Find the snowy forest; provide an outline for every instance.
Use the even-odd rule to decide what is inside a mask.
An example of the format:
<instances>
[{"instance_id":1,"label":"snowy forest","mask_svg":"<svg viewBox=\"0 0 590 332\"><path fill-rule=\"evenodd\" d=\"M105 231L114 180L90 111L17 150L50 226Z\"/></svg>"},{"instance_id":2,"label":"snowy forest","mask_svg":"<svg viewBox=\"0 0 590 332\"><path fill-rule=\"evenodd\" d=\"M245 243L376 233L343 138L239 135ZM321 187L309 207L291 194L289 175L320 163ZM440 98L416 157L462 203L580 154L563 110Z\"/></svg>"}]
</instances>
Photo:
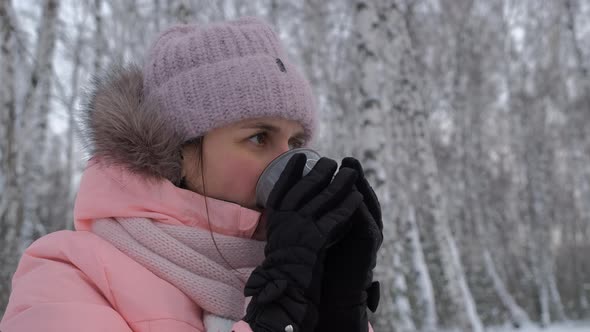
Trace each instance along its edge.
<instances>
[{"instance_id":1,"label":"snowy forest","mask_svg":"<svg viewBox=\"0 0 590 332\"><path fill-rule=\"evenodd\" d=\"M541 329L576 321L590 330L590 101L590 2L583 0L316 0L294 1L264 0L110 0L0 0L0 317L11 290L10 280L23 250L37 238L54 231L73 228L72 210L79 178L87 158L77 137L76 115L90 79L116 63L142 63L144 53L157 32L176 22L211 22L245 15L262 17L273 25L294 60L312 83L321 118L320 135L313 148L337 161L348 155L359 158L382 203L385 238L378 261L376 277L381 283L381 303L371 318L375 331L398 332L454 330L482 332L499 326L514 331L531 326Z\"/></svg>"}]
</instances>

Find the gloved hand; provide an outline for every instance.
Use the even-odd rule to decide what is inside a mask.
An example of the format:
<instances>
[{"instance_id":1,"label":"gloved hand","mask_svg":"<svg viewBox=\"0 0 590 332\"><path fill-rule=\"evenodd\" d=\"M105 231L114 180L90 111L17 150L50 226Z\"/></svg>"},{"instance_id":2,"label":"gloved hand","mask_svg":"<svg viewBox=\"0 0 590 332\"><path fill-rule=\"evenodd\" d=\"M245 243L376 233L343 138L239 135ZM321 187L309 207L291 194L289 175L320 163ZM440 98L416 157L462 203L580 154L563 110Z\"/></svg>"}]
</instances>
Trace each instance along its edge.
<instances>
[{"instance_id":1,"label":"gloved hand","mask_svg":"<svg viewBox=\"0 0 590 332\"><path fill-rule=\"evenodd\" d=\"M337 162L327 158L321 158L307 176L301 177L307 160L305 154L297 154L289 161L270 194L267 203L267 244L265 248L265 261L253 271L246 284L244 294L252 297L243 320L256 332L313 331L316 324L325 249L337 242L350 228L352 215L362 201L362 195L353 188L357 178L357 171L351 168L343 168L332 178L337 169Z\"/></svg>"},{"instance_id":2,"label":"gloved hand","mask_svg":"<svg viewBox=\"0 0 590 332\"><path fill-rule=\"evenodd\" d=\"M374 312L376 310L379 299L379 282L373 282L373 270L376 265L376 254L383 241L381 211L380 204L376 195L364 176L364 172L358 160L348 157L343 159L340 171L347 169L355 169L359 175L355 186L365 199L352 216L352 223L351 230L337 243L326 251L326 256L322 284L321 300L319 310L319 321L315 331L322 332L326 331L353 332L368 331L367 307Z\"/></svg>"}]
</instances>

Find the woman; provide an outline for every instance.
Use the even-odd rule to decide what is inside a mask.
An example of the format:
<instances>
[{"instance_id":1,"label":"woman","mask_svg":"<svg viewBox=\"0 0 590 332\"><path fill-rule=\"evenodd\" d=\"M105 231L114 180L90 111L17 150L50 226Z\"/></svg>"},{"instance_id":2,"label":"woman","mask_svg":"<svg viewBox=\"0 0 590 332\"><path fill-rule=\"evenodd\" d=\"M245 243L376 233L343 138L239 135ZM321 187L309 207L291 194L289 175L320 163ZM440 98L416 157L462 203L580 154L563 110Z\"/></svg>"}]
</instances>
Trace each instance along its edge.
<instances>
[{"instance_id":1,"label":"woman","mask_svg":"<svg viewBox=\"0 0 590 332\"><path fill-rule=\"evenodd\" d=\"M275 158L290 149L308 146L315 135L317 118L310 86L290 62L271 27L257 18L245 18L207 25L179 25L162 32L149 51L143 69L118 67L96 81L81 119L91 158L82 177L75 205L75 231L60 231L40 238L25 251L13 278L11 298L0 326L2 332L33 331L365 331L370 328L365 308L375 309L378 299L378 284L371 282L376 253L382 241L380 208L376 197L364 178L360 164L352 158L345 158L339 170L336 162L322 157L307 176L302 176L306 155L294 154L271 192L264 210L255 205L255 184L263 169Z\"/></svg>"}]
</instances>

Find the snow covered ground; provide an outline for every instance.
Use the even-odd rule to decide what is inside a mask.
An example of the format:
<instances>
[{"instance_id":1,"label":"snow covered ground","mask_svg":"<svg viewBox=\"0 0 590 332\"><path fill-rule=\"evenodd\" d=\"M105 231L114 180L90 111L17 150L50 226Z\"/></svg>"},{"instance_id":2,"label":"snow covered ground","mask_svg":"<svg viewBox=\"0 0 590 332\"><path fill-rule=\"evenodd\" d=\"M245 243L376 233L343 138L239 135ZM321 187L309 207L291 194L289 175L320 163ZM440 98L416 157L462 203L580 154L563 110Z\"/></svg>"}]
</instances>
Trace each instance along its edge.
<instances>
[{"instance_id":1,"label":"snow covered ground","mask_svg":"<svg viewBox=\"0 0 590 332\"><path fill-rule=\"evenodd\" d=\"M492 327L486 328L486 332L590 332L590 321L570 321L568 322L552 324L546 328L542 328L537 325L531 325L525 326L519 329L514 328L510 326L502 326Z\"/></svg>"}]
</instances>

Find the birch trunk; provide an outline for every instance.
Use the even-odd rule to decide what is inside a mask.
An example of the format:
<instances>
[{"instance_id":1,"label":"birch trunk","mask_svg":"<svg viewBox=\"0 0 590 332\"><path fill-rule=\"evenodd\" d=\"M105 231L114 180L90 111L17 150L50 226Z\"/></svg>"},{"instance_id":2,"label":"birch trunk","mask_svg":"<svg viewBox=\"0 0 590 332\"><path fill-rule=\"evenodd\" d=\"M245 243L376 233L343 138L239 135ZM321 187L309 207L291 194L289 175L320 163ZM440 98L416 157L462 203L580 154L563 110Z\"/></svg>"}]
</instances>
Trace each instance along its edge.
<instances>
[{"instance_id":1,"label":"birch trunk","mask_svg":"<svg viewBox=\"0 0 590 332\"><path fill-rule=\"evenodd\" d=\"M103 27L102 0L94 0L94 12L93 10L94 28L95 28L93 41L94 47L94 53L93 74L98 75L103 67L104 56L105 50L108 46L104 38ZM81 42L81 34L79 31L79 37ZM79 61L79 59L74 59L75 62ZM159 23L159 19L155 21ZM156 3L159 5L159 2ZM160 15L156 16L159 17Z\"/></svg>"},{"instance_id":2,"label":"birch trunk","mask_svg":"<svg viewBox=\"0 0 590 332\"><path fill-rule=\"evenodd\" d=\"M50 96L52 87L53 59L57 34L57 16L60 3L56 0L45 0L43 4L42 15L38 31L34 66L30 77L31 89L25 100L25 106L29 109L24 109L21 119L20 141L28 143L23 146L24 151L21 165L23 170L22 178L24 209L24 216L29 228L43 229L43 221L40 216L42 189L41 185L45 176L45 152L47 148L47 133L49 106L51 102ZM30 238L22 239L20 234L18 239L25 243L30 242ZM23 234L27 237L31 234Z\"/></svg>"},{"instance_id":3,"label":"birch trunk","mask_svg":"<svg viewBox=\"0 0 590 332\"><path fill-rule=\"evenodd\" d=\"M76 124L75 117L75 104L78 98L78 89L81 66L81 55L84 44L83 41L83 27L79 26L77 39L74 46L72 63L70 95L66 107L68 111L68 125L66 143L67 156L66 159L66 175L65 184L68 195L68 208L66 212L66 217L63 223L63 229L74 229L73 211L74 205L73 205L76 189L73 184L74 175L77 171L77 162L74 156L76 142L75 141ZM95 53L94 64L95 76L101 68L100 53ZM102 40L102 35L99 20L95 20L96 27L95 28L95 40ZM96 8L100 8L100 0L95 1ZM95 19L101 15L95 12ZM102 52L97 49L94 52Z\"/></svg>"},{"instance_id":4,"label":"birch trunk","mask_svg":"<svg viewBox=\"0 0 590 332\"><path fill-rule=\"evenodd\" d=\"M415 289L416 297L415 301L416 313L414 316L416 321L420 321L420 326L421 330L426 332L431 331L435 331L438 323L436 309L436 305L433 286L424 255L416 218L416 213L414 207L410 205L407 210L408 211L407 218L403 219L408 223L405 226L407 234L407 241L410 247L411 263L412 275L416 280Z\"/></svg>"},{"instance_id":5,"label":"birch trunk","mask_svg":"<svg viewBox=\"0 0 590 332\"><path fill-rule=\"evenodd\" d=\"M426 238L425 249L430 255L425 256L430 266L435 266L434 261L438 261L442 274L442 287L450 294L449 305L453 307L453 324L463 329L475 331L482 331L483 327L477 313L473 299L466 280L456 243L450 231L449 223L438 177L438 171L434 158L428 130L428 119L421 94L421 82L417 75L415 59L408 35L406 27L397 6L381 7L380 13L390 12L393 16L389 19L383 17L383 22L388 22L390 31L390 43L396 45L396 58L392 56L387 64L391 71L392 83L391 97L392 108L400 113L400 120L403 126L408 126L414 146L412 164L417 166L414 180L421 184L419 195L419 202L415 205L420 207L417 215L421 233Z\"/></svg>"},{"instance_id":6,"label":"birch trunk","mask_svg":"<svg viewBox=\"0 0 590 332\"><path fill-rule=\"evenodd\" d=\"M389 44L390 40L382 40L386 32L384 25L378 26L380 22L379 14L387 14L379 11L374 2L360 1L356 3L351 34L351 48L357 69L351 73L352 97L357 111L352 114L345 114L348 128L353 137L364 138L352 144L353 155L358 157L364 167L366 175L381 201L383 213L384 233L384 240L378 261L376 275L384 290L391 290L382 292L380 304L374 324L376 331L401 331L412 326L412 319L408 311L406 293L406 284L397 268L401 268L399 261L400 249L396 232L396 211L392 208L391 194L388 189L389 182L386 168L388 157L386 151L391 151L390 139L391 133L388 128L388 122L383 120L392 112L388 92L391 88L391 82L387 79L388 75L383 73L384 68L389 60L387 53L380 50L382 43ZM392 265L394 269L386 269Z\"/></svg>"},{"instance_id":7,"label":"birch trunk","mask_svg":"<svg viewBox=\"0 0 590 332\"><path fill-rule=\"evenodd\" d=\"M458 251L449 227L436 167L427 129L427 117L420 95L420 82L416 75L414 58L403 18L396 5L386 1L378 2L362 2L357 2L356 10L357 42L353 47L357 49L361 72L359 91L364 117L360 120L362 129L379 122L380 112L387 107L392 112L399 112L403 125L408 127L415 147L412 164L418 166L416 179L422 178L421 202L416 205L421 207L419 212L421 225L432 246L436 248L434 252L440 261L444 280L444 287L451 295L449 299L454 307L454 324L461 328L481 332L483 328L476 311L474 302L466 282ZM373 149L364 150L364 160L370 165L385 145L382 141L383 129L376 126L370 131L362 131L357 135L375 143ZM386 98L382 98L380 93L383 86L378 77L387 77L388 81ZM393 322L389 321L382 325L378 325L377 330L388 330L393 328ZM379 182L379 173L374 170L375 182Z\"/></svg>"},{"instance_id":8,"label":"birch trunk","mask_svg":"<svg viewBox=\"0 0 590 332\"><path fill-rule=\"evenodd\" d=\"M0 197L0 237L1 241L0 250L0 311L3 312L6 306L10 292L10 280L15 269L18 257L16 253L18 234L23 221L23 211L20 188L17 181L17 160L18 156L17 143L17 117L15 88L16 54L15 36L17 29L17 24L11 2L10 0L0 0L0 75L3 79L0 89L0 165L1 169L0 178L0 189L2 193Z\"/></svg>"},{"instance_id":9,"label":"birch trunk","mask_svg":"<svg viewBox=\"0 0 590 332\"><path fill-rule=\"evenodd\" d=\"M494 263L488 250L484 250L483 257L485 266L487 272L493 281L493 284L496 292L500 298L503 304L507 309L513 322L514 326L519 327L528 324L530 320L527 313L518 305L506 287L504 283L496 271Z\"/></svg>"}]
</instances>

